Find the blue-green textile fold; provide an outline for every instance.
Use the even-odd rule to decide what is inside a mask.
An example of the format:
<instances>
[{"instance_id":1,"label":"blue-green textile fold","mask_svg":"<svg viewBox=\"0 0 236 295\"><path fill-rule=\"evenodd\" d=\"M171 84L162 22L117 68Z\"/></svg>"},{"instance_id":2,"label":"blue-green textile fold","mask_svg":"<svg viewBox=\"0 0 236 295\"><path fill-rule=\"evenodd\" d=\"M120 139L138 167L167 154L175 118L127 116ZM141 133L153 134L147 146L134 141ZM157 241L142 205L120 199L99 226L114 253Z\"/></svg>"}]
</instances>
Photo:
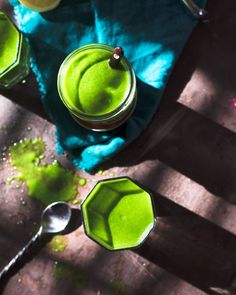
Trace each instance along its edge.
<instances>
[{"instance_id":1,"label":"blue-green textile fold","mask_svg":"<svg viewBox=\"0 0 236 295\"><path fill-rule=\"evenodd\" d=\"M58 154L67 151L76 167L88 171L92 171L98 165L102 163L123 148L137 137L150 121L156 111L161 99L169 75L186 42L197 22L187 11L180 0L99 0L90 1L84 0L62 0L60 5L52 11L41 14L27 9L16 0L9 0L14 7L15 16L19 29L28 36L32 50L31 66L36 75L45 108L56 127L57 148ZM126 56L134 67L138 80L138 100L136 109L128 121L114 131L98 133L87 130L75 123L62 103L59 98L56 87L57 74L60 66L66 56L72 51L82 45L95 42L123 47ZM201 6L205 5L205 0L195 0ZM151 91L144 91L143 85L150 86Z\"/></svg>"}]
</instances>

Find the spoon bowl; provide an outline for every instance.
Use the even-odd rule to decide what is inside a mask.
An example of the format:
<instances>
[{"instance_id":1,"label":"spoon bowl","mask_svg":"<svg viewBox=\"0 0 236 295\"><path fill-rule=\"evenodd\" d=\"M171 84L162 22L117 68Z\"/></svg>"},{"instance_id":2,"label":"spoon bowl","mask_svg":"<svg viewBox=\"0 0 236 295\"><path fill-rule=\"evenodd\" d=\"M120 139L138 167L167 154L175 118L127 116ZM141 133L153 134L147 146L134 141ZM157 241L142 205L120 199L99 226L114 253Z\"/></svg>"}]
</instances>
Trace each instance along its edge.
<instances>
[{"instance_id":1,"label":"spoon bowl","mask_svg":"<svg viewBox=\"0 0 236 295\"><path fill-rule=\"evenodd\" d=\"M6 276L18 261L28 252L29 248L45 234L55 234L60 233L65 230L69 223L71 219L71 209L67 203L63 202L55 202L46 207L42 213L41 218L41 223L40 227L38 231L25 246L22 250L20 250L17 254L3 269L0 273L0 281Z\"/></svg>"},{"instance_id":2,"label":"spoon bowl","mask_svg":"<svg viewBox=\"0 0 236 295\"><path fill-rule=\"evenodd\" d=\"M42 213L41 218L42 233L49 233L53 234L58 233L64 230L67 226L68 225L71 218L71 209L66 202L56 202L46 207Z\"/></svg>"}]
</instances>

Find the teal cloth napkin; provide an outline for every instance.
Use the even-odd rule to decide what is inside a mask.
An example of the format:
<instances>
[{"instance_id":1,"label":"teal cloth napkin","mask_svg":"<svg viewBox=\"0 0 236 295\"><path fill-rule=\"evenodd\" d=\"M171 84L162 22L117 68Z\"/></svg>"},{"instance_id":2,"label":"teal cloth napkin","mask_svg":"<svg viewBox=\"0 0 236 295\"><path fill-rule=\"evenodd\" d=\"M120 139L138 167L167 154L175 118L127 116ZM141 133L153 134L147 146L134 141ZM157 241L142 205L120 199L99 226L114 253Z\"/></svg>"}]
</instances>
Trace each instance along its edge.
<instances>
[{"instance_id":1,"label":"teal cloth napkin","mask_svg":"<svg viewBox=\"0 0 236 295\"><path fill-rule=\"evenodd\" d=\"M48 114L56 126L57 150L59 154L67 152L76 167L91 172L99 165L123 148L137 137L150 121L156 111L161 99L169 75L188 38L197 22L187 11L180 0L96 0L92 1L84 0L62 0L61 4L55 10L41 14L27 9L16 0L9 0L13 6L16 20L21 31L27 35L31 45L32 51L31 66L36 75L42 97L42 101ZM133 114L127 122L115 130L101 133L89 131L75 123L62 103L59 98L56 87L57 74L60 66L66 56L72 51L82 45L94 42L123 47L126 56L134 67L138 80L138 99L137 106ZM201 6L205 5L205 0L194 1Z\"/></svg>"}]
</instances>

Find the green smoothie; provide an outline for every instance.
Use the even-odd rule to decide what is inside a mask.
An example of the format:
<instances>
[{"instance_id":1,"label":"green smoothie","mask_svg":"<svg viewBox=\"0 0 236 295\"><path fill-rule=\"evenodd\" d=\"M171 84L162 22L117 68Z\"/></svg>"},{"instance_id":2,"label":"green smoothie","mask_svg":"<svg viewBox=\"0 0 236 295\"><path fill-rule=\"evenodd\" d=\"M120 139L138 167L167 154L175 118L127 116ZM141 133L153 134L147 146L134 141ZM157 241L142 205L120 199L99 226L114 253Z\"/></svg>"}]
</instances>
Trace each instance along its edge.
<instances>
[{"instance_id":1,"label":"green smoothie","mask_svg":"<svg viewBox=\"0 0 236 295\"><path fill-rule=\"evenodd\" d=\"M0 88L9 88L24 78L28 74L29 70L29 50L28 45L25 41L23 36L12 23L3 12L0 11L0 73Z\"/></svg>"},{"instance_id":2,"label":"green smoothie","mask_svg":"<svg viewBox=\"0 0 236 295\"><path fill-rule=\"evenodd\" d=\"M40 137L33 140L29 138L24 139L15 143L10 146L11 162L12 166L15 167L17 174L9 178L7 182L9 183L16 179L19 181L19 188L24 181L28 190L28 196L38 200L47 205L57 201L74 201L77 194L77 189L80 179L78 175L72 171L64 169L56 160L49 164L39 164L44 157L45 147L45 143Z\"/></svg>"},{"instance_id":3,"label":"green smoothie","mask_svg":"<svg viewBox=\"0 0 236 295\"><path fill-rule=\"evenodd\" d=\"M155 220L151 197L149 193L141 188L129 178L124 177L122 178L110 179L99 182L94 188L82 204L82 211L85 230L88 236L103 246L110 250L118 250L136 247L140 245L148 235L151 229L153 228Z\"/></svg>"},{"instance_id":4,"label":"green smoothie","mask_svg":"<svg viewBox=\"0 0 236 295\"><path fill-rule=\"evenodd\" d=\"M1 73L6 69L10 67L16 61L19 44L20 39L19 38L19 33L1 11L0 13L0 34L1 38L0 45L0 71Z\"/></svg>"},{"instance_id":5,"label":"green smoothie","mask_svg":"<svg viewBox=\"0 0 236 295\"><path fill-rule=\"evenodd\" d=\"M117 67L113 68L109 65L108 61L111 56L111 52L105 49L99 48L90 48L90 49L74 52L65 63L62 70L63 72L62 79L60 82L60 90L65 103L72 111L86 113L84 114L95 116L107 114L115 110L127 97L129 93L131 81L130 80L130 75L127 67L123 61Z\"/></svg>"}]
</instances>

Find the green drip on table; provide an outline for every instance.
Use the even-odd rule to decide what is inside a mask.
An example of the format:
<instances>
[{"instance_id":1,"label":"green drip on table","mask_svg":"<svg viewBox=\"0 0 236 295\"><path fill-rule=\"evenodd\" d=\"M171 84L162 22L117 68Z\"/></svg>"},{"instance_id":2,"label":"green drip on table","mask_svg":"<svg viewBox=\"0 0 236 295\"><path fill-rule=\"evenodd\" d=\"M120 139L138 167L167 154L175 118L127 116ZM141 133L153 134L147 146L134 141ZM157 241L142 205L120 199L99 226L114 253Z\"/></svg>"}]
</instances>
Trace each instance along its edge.
<instances>
[{"instance_id":1,"label":"green drip on table","mask_svg":"<svg viewBox=\"0 0 236 295\"><path fill-rule=\"evenodd\" d=\"M14 178L17 178L21 181L25 181L28 189L28 194L29 196L38 200L47 205L57 201L67 201L72 200L76 197L79 178L79 176L72 171L64 169L56 160L50 164L44 165L40 165L41 160L45 151L45 144L41 138L37 138L34 140L26 138L10 146L11 160L12 165L15 167L20 174Z\"/></svg>"},{"instance_id":2,"label":"green drip on table","mask_svg":"<svg viewBox=\"0 0 236 295\"><path fill-rule=\"evenodd\" d=\"M59 280L64 279L70 282L73 286L78 288L82 288L86 286L88 280L86 276L81 270L76 267L64 262L58 262L54 264L54 269L53 273L55 278Z\"/></svg>"},{"instance_id":3,"label":"green drip on table","mask_svg":"<svg viewBox=\"0 0 236 295\"><path fill-rule=\"evenodd\" d=\"M82 178L79 180L79 185L82 186L86 185L86 179Z\"/></svg>"},{"instance_id":4,"label":"green drip on table","mask_svg":"<svg viewBox=\"0 0 236 295\"><path fill-rule=\"evenodd\" d=\"M76 205L81 204L82 200L76 199L75 199L71 201L72 205Z\"/></svg>"},{"instance_id":5,"label":"green drip on table","mask_svg":"<svg viewBox=\"0 0 236 295\"><path fill-rule=\"evenodd\" d=\"M48 243L48 246L52 251L57 252L64 252L66 248L68 245L68 239L66 237L58 235L57 235L55 236L54 236L52 240Z\"/></svg>"}]
</instances>

